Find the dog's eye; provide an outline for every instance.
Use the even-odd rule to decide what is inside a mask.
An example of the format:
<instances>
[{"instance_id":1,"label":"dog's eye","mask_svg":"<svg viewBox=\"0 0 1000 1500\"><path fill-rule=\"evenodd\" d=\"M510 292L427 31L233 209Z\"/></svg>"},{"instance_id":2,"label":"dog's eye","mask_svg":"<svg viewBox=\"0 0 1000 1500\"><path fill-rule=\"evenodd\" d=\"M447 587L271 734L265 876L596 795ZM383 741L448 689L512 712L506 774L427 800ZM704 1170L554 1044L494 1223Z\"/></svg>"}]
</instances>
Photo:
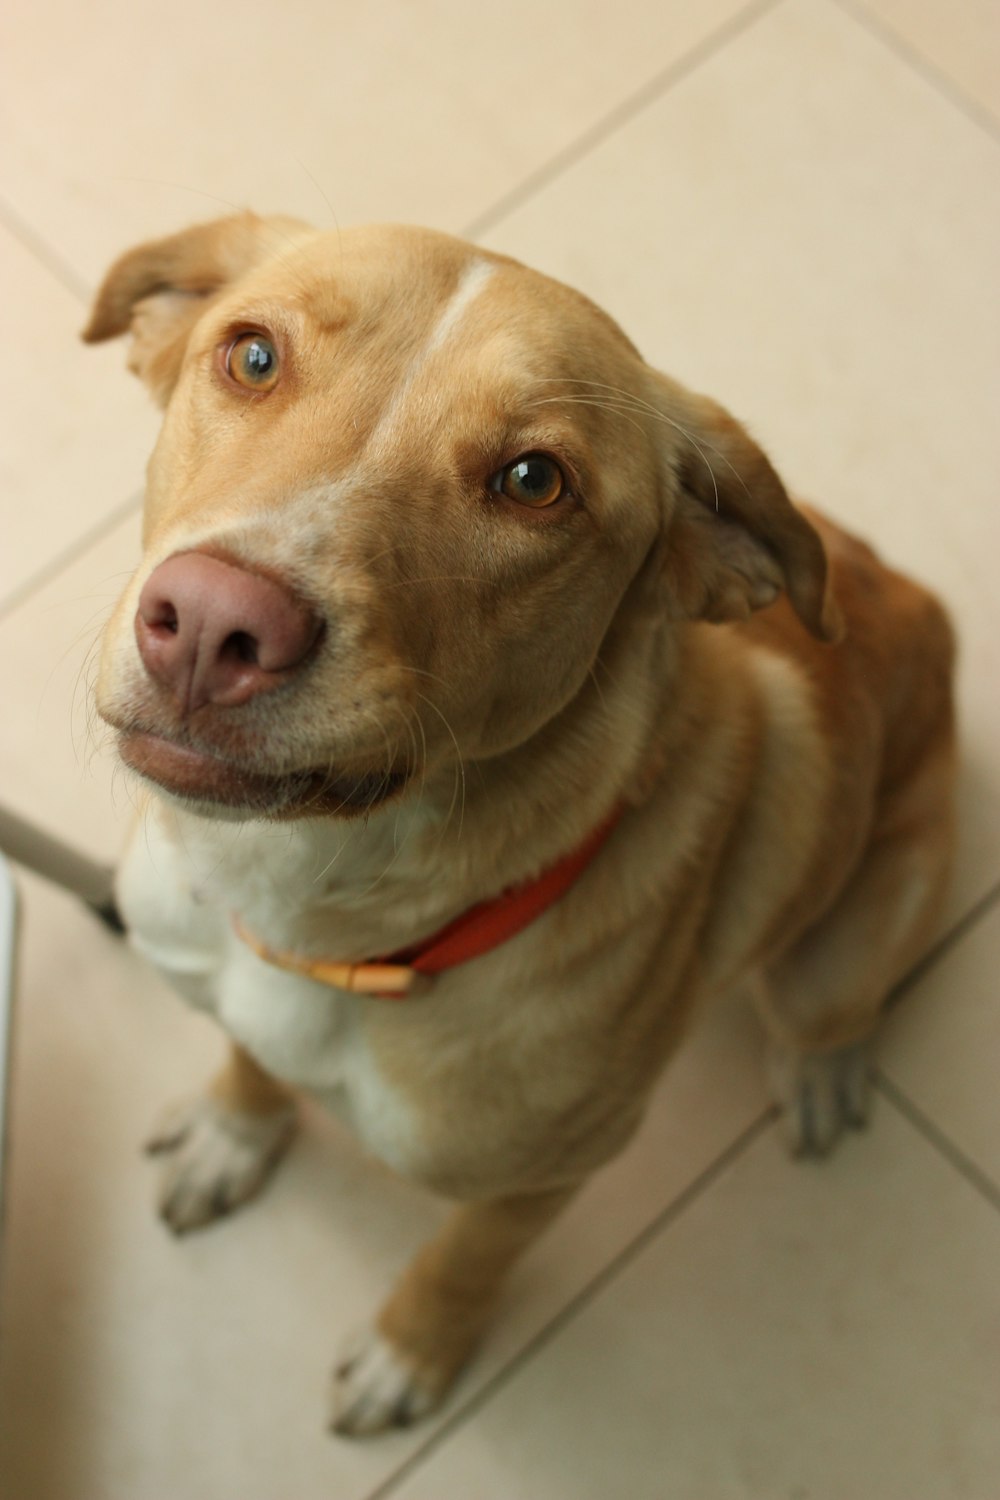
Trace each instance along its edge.
<instances>
[{"instance_id":1,"label":"dog's eye","mask_svg":"<svg viewBox=\"0 0 1000 1500\"><path fill-rule=\"evenodd\" d=\"M264 335L247 333L238 337L230 347L226 359L226 371L236 383L259 392L269 392L276 384L279 376L279 363L277 353L272 343Z\"/></svg>"},{"instance_id":2,"label":"dog's eye","mask_svg":"<svg viewBox=\"0 0 1000 1500\"><path fill-rule=\"evenodd\" d=\"M534 508L550 507L568 491L565 477L557 462L543 454L531 453L522 456L494 475L490 481L490 488L521 504Z\"/></svg>"}]
</instances>

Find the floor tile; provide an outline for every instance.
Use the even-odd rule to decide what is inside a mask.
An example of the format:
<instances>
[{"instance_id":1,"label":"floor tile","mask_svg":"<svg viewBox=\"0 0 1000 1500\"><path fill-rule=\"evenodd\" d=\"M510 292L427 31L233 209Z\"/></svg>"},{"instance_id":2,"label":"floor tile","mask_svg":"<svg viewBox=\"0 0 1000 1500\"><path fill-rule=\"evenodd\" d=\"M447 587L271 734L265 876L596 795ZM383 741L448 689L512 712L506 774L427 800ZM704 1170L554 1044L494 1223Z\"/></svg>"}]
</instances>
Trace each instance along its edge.
<instances>
[{"instance_id":1,"label":"floor tile","mask_svg":"<svg viewBox=\"0 0 1000 1500\"><path fill-rule=\"evenodd\" d=\"M932 1121L936 1127L1000 1189L1000 1096L996 1087L997 1059L1000 1055L1000 908L998 904L937 964L901 1000L887 1019L879 1062L885 1075Z\"/></svg>"},{"instance_id":2,"label":"floor tile","mask_svg":"<svg viewBox=\"0 0 1000 1500\"><path fill-rule=\"evenodd\" d=\"M160 1105L193 1090L214 1065L221 1046L212 1027L186 1010L76 902L32 879L23 878L25 925L16 1043L0 1359L0 1465L13 1495L47 1500L147 1500L178 1493L191 1500L271 1500L282 1494L301 1500L361 1500L423 1441L428 1428L370 1443L348 1443L322 1431L325 1382L340 1336L366 1319L410 1252L441 1218L437 1203L363 1158L328 1117L309 1109L303 1136L267 1193L232 1222L176 1242L156 1223L151 1204L156 1169L136 1149ZM451 1409L474 1394L761 1113L764 1102L757 1062L758 1038L746 1012L734 1007L707 1020L678 1059L637 1140L586 1192L521 1267L513 1282L503 1320L461 1384Z\"/></svg>"},{"instance_id":3,"label":"floor tile","mask_svg":"<svg viewBox=\"0 0 1000 1500\"><path fill-rule=\"evenodd\" d=\"M936 71L948 78L961 93L1000 120L1000 11L993 0L859 0L852 0L851 11L860 16L873 15L887 27L887 36L897 38Z\"/></svg>"},{"instance_id":4,"label":"floor tile","mask_svg":"<svg viewBox=\"0 0 1000 1500\"><path fill-rule=\"evenodd\" d=\"M998 460L991 408L1000 344L977 289L990 280L1000 233L988 204L998 151L857 26L823 4L804 4L765 19L491 234L490 241L581 285L616 312L654 361L726 400L752 424L796 487L872 537L892 557L941 588L960 624L965 764L961 787L963 847L950 917L967 909L1000 872L1000 800L994 748L1000 737L1000 707L992 686L1000 676L992 561L1000 536L990 479ZM25 812L67 802L68 827L82 814L91 837L101 796L81 802L64 690L75 678L75 656L48 679L91 612L76 608L94 592L83 563L0 631L7 641L0 678L17 712L0 725L0 763L5 763L8 801L31 782ZM78 422L98 451L91 464L76 452L72 464L115 497L151 440L146 400L133 380L112 370L108 391L77 379L72 395L99 389L98 433ZM133 559L130 542L107 567L97 554L93 579L121 578ZM130 457L121 471L107 418ZM918 169L927 179L919 204L908 186ZM803 128L791 139L783 120L799 114ZM846 120L841 98L853 98L859 121ZM673 222L699 226L697 234L672 235ZM631 191L632 181L657 183L656 193ZM33 506L17 524L35 528ZM759 101L744 120L744 100Z\"/></svg>"},{"instance_id":5,"label":"floor tile","mask_svg":"<svg viewBox=\"0 0 1000 1500\"><path fill-rule=\"evenodd\" d=\"M1000 1216L909 1126L886 1107L873 1130L821 1166L795 1165L785 1158L772 1132L765 1135L407 1480L389 1491L393 1500L439 1500L443 1495L505 1500L514 1495L557 1500L656 1500L675 1495L690 1500L843 1500L847 1496L905 1500L922 1495L991 1500L1000 1468L1000 1440L995 1397L1000 1372Z\"/></svg>"},{"instance_id":6,"label":"floor tile","mask_svg":"<svg viewBox=\"0 0 1000 1500\"><path fill-rule=\"evenodd\" d=\"M0 398L4 413L4 441L0 472L0 606L55 557L65 553L140 487L158 424L153 405L136 380L124 372L124 348L88 349L78 341L85 308L0 223L0 280L15 293L5 298L4 329L8 354L0 370Z\"/></svg>"},{"instance_id":7,"label":"floor tile","mask_svg":"<svg viewBox=\"0 0 1000 1500\"><path fill-rule=\"evenodd\" d=\"M949 597L963 632L963 850L951 915L963 912L1000 873L998 618L992 574L1000 536L993 495L1000 318L990 297L1000 245L997 145L955 100L905 61L910 46L983 108L994 108L995 9L981 0L783 0L771 10L734 0L469 8L456 0L281 11L258 0L181 1L165 28L119 0L88 8L16 0L4 10L0 262L19 359L4 366L8 445L0 478L0 799L103 859L114 857L132 812L122 777L87 738L86 649L136 559L138 512L124 513L152 441L155 416L118 347L88 352L75 342L84 309L9 229L19 219L87 282L133 240L248 202L316 220L413 219L454 229L476 218L721 24L727 42L490 230L488 241L583 287L619 316L653 362L724 399L755 428L793 484L865 532ZM598 1178L517 1273L503 1320L444 1414L455 1415L513 1360L521 1368L391 1493L406 1500L684 1496L682 1500L893 1500L933 1494L993 1500L1000 1450L990 1397L1000 1381L996 1212L884 1099L872 1131L816 1171L787 1163L770 1131L706 1187L547 1344L530 1345L763 1111L756 1028L735 1003L707 1019L673 1067L630 1151ZM357 1446L322 1433L324 1380L342 1331L364 1319L441 1208L363 1158L330 1120L307 1108L303 1135L269 1192L231 1224L176 1243L151 1212L155 1172L136 1147L160 1103L188 1091L213 1067L221 1043L73 900L22 875L26 914L16 1046L8 1220L0 1267L0 1475L13 1500L275 1500L364 1500L418 1452L435 1426ZM883 1071L980 1170L998 1180L995 1096L997 915L991 913L907 997L887 1023ZM864 5L903 40L897 48L856 19ZM56 576L3 615L40 567Z\"/></svg>"},{"instance_id":8,"label":"floor tile","mask_svg":"<svg viewBox=\"0 0 1000 1500\"><path fill-rule=\"evenodd\" d=\"M126 0L104 0L98 16L62 0L41 7L14 0L5 10L4 134L7 144L0 188L21 217L92 281L116 253L135 240L240 206L297 213L318 221L409 220L454 229L471 219L657 73L746 7L745 1L625 0L615 7L511 0L501 7L440 0L417 7L393 0L362 6L273 6L261 0L179 0L162 27Z\"/></svg>"},{"instance_id":9,"label":"floor tile","mask_svg":"<svg viewBox=\"0 0 1000 1500\"><path fill-rule=\"evenodd\" d=\"M136 504L121 521L0 621L0 699L8 708L0 717L0 803L99 860L116 860L131 819L133 804L128 784L108 749L109 735L95 715L91 694L97 641L103 624L139 557L139 510Z\"/></svg>"},{"instance_id":10,"label":"floor tile","mask_svg":"<svg viewBox=\"0 0 1000 1500\"><path fill-rule=\"evenodd\" d=\"M1000 876L1000 695L1000 636L994 561L1000 545L994 478L1000 464L994 402L1000 383L1000 300L986 295L1000 263L1000 148L871 34L826 0L780 5L487 234L487 242L581 288L615 315L652 363L722 400L748 423L794 489L869 537L894 561L938 588L956 616L961 639L960 695L964 728L963 849L952 912L964 911Z\"/></svg>"}]
</instances>

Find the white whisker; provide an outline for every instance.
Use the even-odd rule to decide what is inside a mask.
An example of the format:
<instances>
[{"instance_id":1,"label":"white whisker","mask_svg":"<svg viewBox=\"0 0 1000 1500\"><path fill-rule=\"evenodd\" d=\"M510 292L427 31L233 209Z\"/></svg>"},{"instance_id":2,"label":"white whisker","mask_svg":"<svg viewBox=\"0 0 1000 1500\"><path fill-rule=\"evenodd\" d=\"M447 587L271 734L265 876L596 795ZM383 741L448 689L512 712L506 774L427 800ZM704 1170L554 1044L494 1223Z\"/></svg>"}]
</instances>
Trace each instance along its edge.
<instances>
[{"instance_id":1,"label":"white whisker","mask_svg":"<svg viewBox=\"0 0 1000 1500\"><path fill-rule=\"evenodd\" d=\"M717 511L719 507L719 493L712 466L705 457L703 449L714 454L729 470L749 498L751 493L742 475L723 452L705 439L703 434L699 442L688 428L637 394L602 382L578 379L570 377L545 378L539 383L561 383L584 386L596 390L604 390L628 402L631 410L644 413L674 428L692 444L706 463L713 480Z\"/></svg>"},{"instance_id":2,"label":"white whisker","mask_svg":"<svg viewBox=\"0 0 1000 1500\"><path fill-rule=\"evenodd\" d=\"M606 400L581 396L567 396L561 397L539 398L531 404L537 406L548 404L568 405L572 404L589 406L607 412L612 415L621 416L631 423L637 430L642 431L640 423L627 413L631 410L622 403L612 404Z\"/></svg>"}]
</instances>

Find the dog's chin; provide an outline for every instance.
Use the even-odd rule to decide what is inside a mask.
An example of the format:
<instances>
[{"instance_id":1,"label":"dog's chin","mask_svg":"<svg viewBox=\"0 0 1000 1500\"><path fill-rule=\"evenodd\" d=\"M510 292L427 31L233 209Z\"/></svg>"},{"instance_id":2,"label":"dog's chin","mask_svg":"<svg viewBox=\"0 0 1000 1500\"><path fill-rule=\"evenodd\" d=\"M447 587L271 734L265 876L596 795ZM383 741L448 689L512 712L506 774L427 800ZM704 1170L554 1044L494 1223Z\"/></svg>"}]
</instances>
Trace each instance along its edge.
<instances>
[{"instance_id":1,"label":"dog's chin","mask_svg":"<svg viewBox=\"0 0 1000 1500\"><path fill-rule=\"evenodd\" d=\"M275 776L252 771L233 762L147 731L121 731L118 736L118 752L127 766L196 813L225 820L254 819L290 820L315 816L348 816L365 814L400 793L409 778L403 771L374 772L342 776L329 769L311 769Z\"/></svg>"}]
</instances>

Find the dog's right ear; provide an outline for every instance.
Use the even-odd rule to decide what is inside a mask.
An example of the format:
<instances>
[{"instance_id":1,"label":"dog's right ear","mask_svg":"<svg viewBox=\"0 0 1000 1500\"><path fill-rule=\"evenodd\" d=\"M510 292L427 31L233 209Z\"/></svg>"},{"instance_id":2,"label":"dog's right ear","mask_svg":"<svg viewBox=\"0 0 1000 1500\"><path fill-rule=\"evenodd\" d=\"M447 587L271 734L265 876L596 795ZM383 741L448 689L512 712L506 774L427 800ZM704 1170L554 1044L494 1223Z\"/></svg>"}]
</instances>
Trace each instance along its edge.
<instances>
[{"instance_id":1,"label":"dog's right ear","mask_svg":"<svg viewBox=\"0 0 1000 1500\"><path fill-rule=\"evenodd\" d=\"M125 253L111 267L99 289L89 322L82 335L86 343L102 342L131 330L133 337L128 366L144 380L159 404L165 406L176 383L190 333L212 300L230 283L262 261L280 254L289 242L313 231L304 222L285 216L260 217L248 212L196 226L161 240L146 242Z\"/></svg>"},{"instance_id":2,"label":"dog's right ear","mask_svg":"<svg viewBox=\"0 0 1000 1500\"><path fill-rule=\"evenodd\" d=\"M842 637L843 625L832 591L827 557L819 534L806 515L791 502L776 471L743 427L722 407L656 372L648 372L657 403L646 407L662 422L660 442L673 503L666 538L664 574L671 609L677 618L720 622L747 618L753 611L769 605L783 590L804 626L818 639L833 643Z\"/></svg>"}]
</instances>

